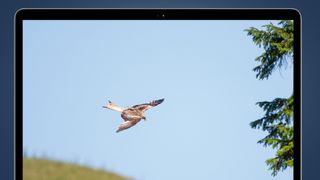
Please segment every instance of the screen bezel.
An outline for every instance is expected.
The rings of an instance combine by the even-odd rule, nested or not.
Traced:
[[[15,179],[23,179],[23,102],[23,41],[23,20],[293,20],[294,22],[294,71],[294,108],[294,142],[295,146],[294,151],[294,179],[297,180],[301,179],[301,16],[298,10],[294,9],[19,9],[15,15],[15,50],[14,77],[15,81],[14,94],[14,131],[15,167]]]

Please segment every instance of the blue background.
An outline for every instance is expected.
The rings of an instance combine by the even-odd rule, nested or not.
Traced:
[[[211,1],[199,0],[195,1],[187,0],[176,0],[173,2],[168,0],[160,1],[141,1],[119,0],[115,2],[111,1],[97,0],[86,1],[82,0],[59,0],[51,1],[29,0],[28,2],[14,1],[1,1],[0,8],[0,23],[1,27],[0,36],[0,115],[0,180],[13,179],[13,157],[14,153],[13,142],[13,87],[14,29],[14,14],[17,9],[24,7],[35,7],[58,8],[62,7],[69,8],[85,7],[112,8],[136,8],[140,7],[159,8],[233,8],[288,8],[286,7],[296,8],[301,12],[302,16],[303,34],[302,32],[303,42],[303,50],[302,63],[303,79],[302,88],[303,106],[302,110],[303,116],[302,124],[303,148],[303,180],[313,179],[317,179],[320,157],[318,154],[320,151],[318,128],[320,124],[317,115],[319,96],[320,89],[317,71],[320,64],[316,52],[318,48],[319,37],[318,35],[320,23],[317,17],[319,17],[319,6],[313,1],[284,0],[280,2],[275,0],[264,1],[259,2],[255,0],[228,0]]]

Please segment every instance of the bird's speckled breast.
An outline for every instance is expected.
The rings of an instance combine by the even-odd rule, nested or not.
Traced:
[[[130,108],[128,109],[123,111],[121,115],[122,118],[126,121],[135,121],[137,122],[141,120],[143,116],[142,117],[142,113],[134,109],[130,109]]]

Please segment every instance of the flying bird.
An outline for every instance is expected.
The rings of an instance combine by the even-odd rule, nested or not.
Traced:
[[[116,132],[118,132],[117,133],[126,129],[130,128],[135,125],[142,119],[146,120],[146,117],[144,116],[144,112],[147,110],[160,104],[164,101],[164,99],[160,99],[158,100],[154,100],[148,103],[145,103],[126,108],[123,108],[110,101],[109,102],[106,106],[103,106],[103,108],[107,108],[121,113],[121,116],[124,121],[120,126]]]

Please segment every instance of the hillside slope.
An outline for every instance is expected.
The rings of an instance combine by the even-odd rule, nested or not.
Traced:
[[[114,173],[89,168],[78,165],[48,160],[41,159],[37,159],[23,158],[23,179],[26,180],[127,180],[127,178],[121,176]]]

